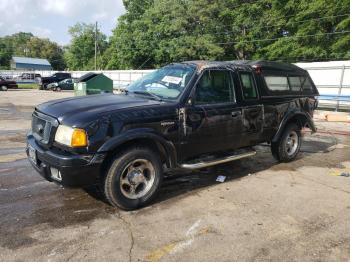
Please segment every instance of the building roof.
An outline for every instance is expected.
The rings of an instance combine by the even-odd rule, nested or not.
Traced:
[[[51,66],[51,65],[47,59],[36,58],[20,57],[12,57],[13,61],[16,63],[21,64],[25,64],[40,65]]]
[[[101,75],[96,73],[90,72],[88,73],[87,73],[80,77],[77,82],[86,82],[95,77],[99,75]]]

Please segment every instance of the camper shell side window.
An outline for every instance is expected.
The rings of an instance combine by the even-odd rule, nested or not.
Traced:
[[[309,75],[303,75],[294,73],[278,72],[265,72],[261,75],[265,83],[266,88],[269,94],[274,95],[296,95],[315,94],[314,85]]]

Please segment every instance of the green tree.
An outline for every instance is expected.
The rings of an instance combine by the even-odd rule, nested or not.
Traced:
[[[218,22],[218,18],[212,19],[214,14],[219,12],[220,5],[211,1],[189,1],[183,0],[175,1],[165,0],[163,1],[156,1],[146,9],[139,19],[130,19],[132,16],[127,8],[127,13],[119,19],[118,25],[111,39],[111,53],[112,57],[108,64],[108,68],[137,68],[141,66],[145,68],[157,67],[169,62],[182,60],[199,59],[218,59],[223,57],[225,50],[215,43],[216,36],[210,32],[215,31],[215,26]],[[206,29],[203,25],[207,25]]]
[[[273,2],[272,8],[276,17],[280,17],[279,21],[269,28],[264,28],[262,32],[266,32],[269,29],[272,34],[268,37],[274,39],[257,44],[257,50],[252,57],[293,62],[304,60],[316,61],[338,59],[349,59],[349,46],[350,34],[345,32],[350,30],[349,18],[350,0],[339,1],[333,0],[316,0],[312,1],[294,0]]]
[[[27,48],[26,52],[26,56],[33,57],[46,58],[51,64],[53,68],[57,70],[61,70],[65,69],[65,64],[64,57],[63,48],[61,47],[56,43],[52,42],[48,39],[43,39],[36,37],[32,37],[27,43],[26,48]]]
[[[3,38],[0,38],[0,69],[8,69],[9,67],[10,62],[12,55],[12,51]]]
[[[161,0],[147,1],[144,6],[140,0],[129,0],[124,2],[127,11],[125,15],[121,16],[110,40],[111,44],[106,53],[106,67],[111,69],[120,68],[148,68],[157,67],[170,62],[195,59],[229,60],[238,59],[258,59],[281,60],[292,62],[303,60],[312,60],[345,59],[349,58],[350,48],[350,0],[339,1],[335,0],[243,0],[214,1],[210,0]]]
[[[48,59],[52,66],[56,70],[62,70],[65,68],[65,64],[63,54],[63,48],[56,43],[46,39],[39,38],[30,33],[19,32],[10,36],[6,36],[0,39],[0,66],[3,68],[9,69],[12,56],[20,56],[38,58],[43,58]]]
[[[65,58],[68,66],[70,70],[90,70],[94,69],[95,45],[95,25],[82,23],[78,23],[70,28],[69,32],[72,38],[71,42],[67,49],[65,53]],[[103,65],[102,56],[108,45],[107,39],[105,35],[99,30],[97,30],[97,36],[98,56],[97,65],[99,69]]]
[[[127,12],[123,19],[127,20],[129,22],[140,19],[141,17],[148,8],[152,5],[154,1],[152,0],[123,0],[123,3]]]

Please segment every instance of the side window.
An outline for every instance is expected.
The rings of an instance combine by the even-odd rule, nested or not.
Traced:
[[[301,77],[302,86],[302,90],[304,91],[311,92],[313,89],[310,79],[307,77]]]
[[[281,76],[265,76],[265,81],[267,86],[269,90],[274,91],[289,91],[289,88],[288,81],[287,77]]]
[[[301,91],[301,78],[298,76],[290,76],[292,77],[288,77],[290,87],[291,91]]]
[[[196,93],[195,100],[197,104],[210,104],[219,103],[234,102],[235,100],[233,89],[233,84],[231,76],[230,71],[222,70],[206,70],[203,74],[196,87]]]
[[[248,99],[246,100],[253,99],[257,99],[258,96],[257,93],[253,77],[254,76],[250,73],[239,73],[242,86],[243,95],[244,99]]]

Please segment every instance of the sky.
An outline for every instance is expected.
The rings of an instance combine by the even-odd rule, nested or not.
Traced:
[[[100,30],[108,36],[112,35],[112,29],[115,28],[118,17],[125,12],[122,0],[0,0],[0,36],[8,35],[19,32],[30,32],[37,36],[47,38],[63,45],[69,44],[70,38],[68,28],[78,22],[93,23],[98,22]]]

